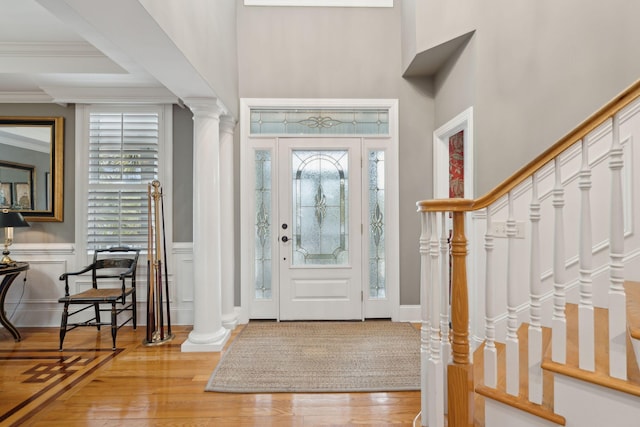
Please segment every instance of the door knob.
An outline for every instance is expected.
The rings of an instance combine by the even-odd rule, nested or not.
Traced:
[[[282,236],[281,241],[285,243],[289,241],[290,239],[286,236]]]

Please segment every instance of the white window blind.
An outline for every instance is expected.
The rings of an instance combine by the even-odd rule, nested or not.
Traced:
[[[148,222],[148,184],[158,177],[159,137],[160,127],[158,112],[137,112],[133,113],[105,112],[91,112],[89,118],[89,157],[87,239],[88,249],[104,248],[117,245],[125,245],[143,249],[147,247]]]

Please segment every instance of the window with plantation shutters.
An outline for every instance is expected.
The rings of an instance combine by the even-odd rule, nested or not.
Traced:
[[[147,247],[148,222],[148,184],[158,178],[160,118],[158,112],[135,112],[131,113],[109,112],[91,112],[89,116],[89,144],[88,183],[87,204],[88,208],[87,225],[87,249],[96,249],[119,245],[125,245],[143,249]]]

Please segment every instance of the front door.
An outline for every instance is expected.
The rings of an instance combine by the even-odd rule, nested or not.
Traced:
[[[356,138],[282,138],[278,145],[279,168],[278,175],[278,231],[280,320],[317,319],[363,319],[362,287],[361,212],[361,149],[360,140]]]

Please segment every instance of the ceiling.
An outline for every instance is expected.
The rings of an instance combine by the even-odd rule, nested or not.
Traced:
[[[126,52],[109,41],[108,34],[98,32],[79,12],[63,0],[0,0],[0,63],[0,102],[54,102],[59,103],[127,100],[133,97],[140,100],[147,99],[157,102],[176,102],[179,98],[128,56]]]

